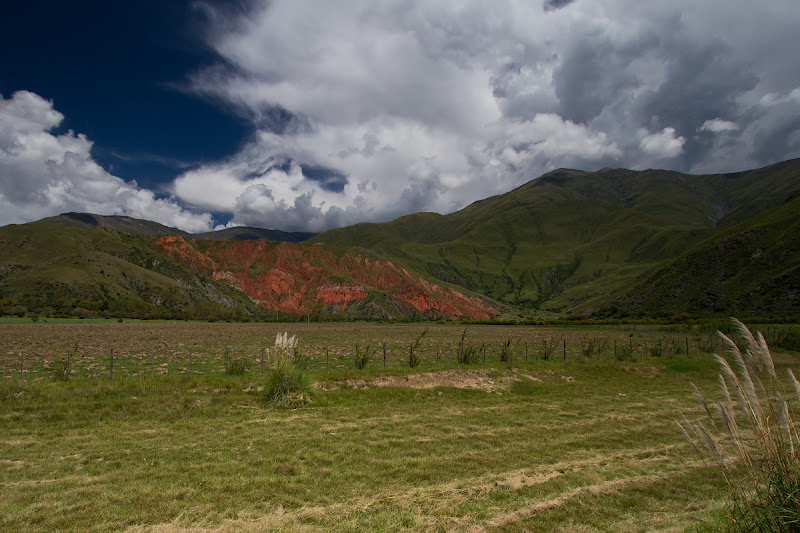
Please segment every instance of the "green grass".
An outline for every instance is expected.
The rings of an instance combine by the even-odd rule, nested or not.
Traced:
[[[620,362],[609,354],[585,360],[577,357],[544,361],[516,353],[510,365],[490,356],[486,364],[459,365],[452,356],[434,363],[430,347],[459,341],[462,329],[433,326],[421,342],[423,366],[412,371],[405,360],[408,346],[424,329],[418,326],[347,326],[284,325],[312,355],[309,376],[321,385],[312,403],[298,410],[275,409],[261,397],[267,379],[252,369],[242,377],[213,372],[198,347],[230,343],[231,354],[256,338],[272,345],[276,326],[125,324],[64,325],[38,330],[43,324],[3,325],[3,338],[19,343],[64,342],[83,337],[86,347],[124,339],[131,348],[169,338],[173,343],[197,342],[200,374],[124,375],[124,356],[114,379],[80,373],[67,383],[10,374],[0,385],[0,530],[73,530],[212,528],[224,530],[465,530],[472,527],[508,531],[643,530],[718,526],[723,523],[721,492],[725,482],[693,455],[673,423],[678,410],[701,416],[687,382],[709,389],[717,377],[708,353]],[[355,371],[349,354],[327,369],[313,345],[338,351],[374,339],[385,339],[390,348],[405,346],[384,370],[380,352],[364,370]],[[493,343],[518,336],[530,339],[547,335],[628,335],[618,329],[472,328],[467,338]],[[422,379],[431,379],[430,388],[411,388]],[[654,339],[663,332],[647,330]]]
[[[800,245],[795,237],[800,229],[800,195],[795,195],[792,199],[719,234],[677,258],[638,278],[615,300],[607,305],[618,314],[623,312],[629,316],[658,310],[664,316],[686,313],[698,316],[725,313],[732,315],[797,316],[799,312],[793,294],[800,285]]]

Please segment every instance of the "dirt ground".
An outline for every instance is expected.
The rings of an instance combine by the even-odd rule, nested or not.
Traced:
[[[447,370],[428,372],[403,376],[387,376],[376,378],[371,380],[355,379],[344,380],[331,383],[316,383],[316,387],[322,390],[335,390],[341,388],[354,388],[361,389],[387,387],[401,387],[419,389],[429,389],[439,387],[450,387],[479,390],[494,392],[507,389],[515,382],[520,380],[541,381],[541,379],[515,369],[511,375],[497,375],[494,371],[487,369],[476,369],[474,370]],[[573,380],[568,376],[560,376],[567,381]]]

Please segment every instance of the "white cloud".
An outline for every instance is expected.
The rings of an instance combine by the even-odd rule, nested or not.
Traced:
[[[707,131],[713,133],[721,133],[731,131],[735,131],[739,129],[738,125],[736,123],[717,118],[705,121],[698,131]]]
[[[648,134],[643,130],[644,135],[640,142],[640,148],[647,154],[659,159],[666,158],[674,158],[681,154],[684,145],[687,140],[683,137],[675,137],[675,128],[667,127],[660,132],[652,134]]]
[[[91,158],[92,143],[83,135],[69,131],[60,135],[48,133],[62,122],[64,116],[54,109],[52,103],[32,92],[18,91],[8,99],[0,98],[0,224],[22,223],[70,211],[85,211],[100,214],[121,214],[152,220],[189,231],[204,231],[210,228],[212,216],[208,213],[198,214],[187,211],[171,200],[156,197],[152,191],[138,188],[134,182],[127,182],[110,174]]]
[[[800,13],[794,0],[771,0],[765,4],[736,0],[676,0],[672,2],[619,0],[517,2],[513,0],[441,0],[375,1],[251,0],[244,13],[218,12],[209,4],[208,45],[222,57],[218,65],[190,74],[190,89],[250,118],[256,134],[236,155],[186,171],[171,184],[172,199],[160,199],[164,219],[184,217],[183,224],[210,225],[210,217],[183,210],[177,205],[232,215],[231,223],[287,229],[322,230],[336,225],[385,220],[421,209],[447,213],[488,195],[499,194],[560,166],[590,170],[610,166],[710,172],[741,170],[800,155],[800,73],[789,50],[800,47]],[[33,186],[2,187],[20,205],[98,205],[109,213],[132,208],[128,197],[152,194],[109,175],[90,158],[91,143],[82,135],[47,133],[62,117],[47,101],[20,96],[12,111],[4,110],[0,120],[14,124],[14,130],[0,129],[0,142],[19,150],[18,137],[26,134],[30,159],[19,151],[12,163],[30,170]]]
[[[755,166],[799,154],[791,134],[779,145],[768,141],[774,128],[790,129],[792,123],[769,111],[793,100],[800,77],[790,57],[775,50],[800,43],[796,30],[800,14],[791,0],[776,0],[768,6],[722,0],[665,2],[624,0],[553,3],[561,9],[545,9],[543,2],[415,0],[404,2],[349,0],[328,4],[305,0],[255,0],[246,15],[229,18],[217,13],[209,44],[225,59],[225,65],[196,73],[191,80],[194,90],[237,107],[262,130],[255,140],[230,159],[187,172],[175,182],[175,196],[201,208],[230,211],[234,222],[282,227],[286,222],[318,230],[334,224],[383,220],[419,209],[448,212],[489,195],[501,193],[556,167],[600,168],[606,166],[665,167],[683,171]],[[334,170],[347,178],[347,185],[335,192],[304,176],[299,167],[274,168],[281,157]],[[295,120],[278,128],[273,120],[276,107],[290,112]],[[699,136],[698,132],[728,133],[737,127],[740,135]],[[751,32],[755,20],[764,31]]]

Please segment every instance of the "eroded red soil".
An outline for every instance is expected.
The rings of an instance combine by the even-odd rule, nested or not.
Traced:
[[[246,293],[263,307],[291,313],[313,312],[321,308],[329,312],[346,311],[348,307],[371,298],[379,304],[393,300],[410,306],[428,317],[486,319],[497,315],[496,311],[484,301],[464,295],[458,291],[428,282],[396,267],[390,262],[342,251],[322,244],[306,245],[282,242],[260,241],[193,241],[174,235],[153,237],[153,241],[169,256],[190,268],[218,280],[227,280]]]

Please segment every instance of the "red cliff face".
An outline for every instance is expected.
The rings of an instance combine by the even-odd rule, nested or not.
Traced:
[[[179,236],[153,236],[153,242],[172,258],[192,269],[216,279],[225,279],[247,294],[265,308],[294,313],[302,313],[323,310],[331,312],[344,311],[352,304],[366,299],[377,289],[381,296],[409,304],[422,314],[429,317],[486,319],[498,315],[493,308],[481,300],[469,297],[453,289],[435,285],[395,267],[392,263],[342,251],[321,244],[309,245],[264,241],[198,241],[186,240]]]

